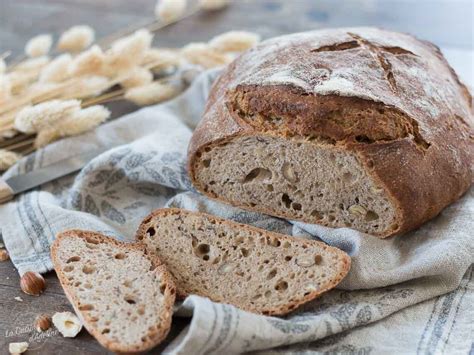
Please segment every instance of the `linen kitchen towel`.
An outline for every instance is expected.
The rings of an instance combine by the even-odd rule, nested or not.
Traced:
[[[3,178],[37,169],[76,153],[100,147],[111,148],[94,159],[78,174],[65,177],[22,195],[14,201],[0,207],[0,228],[3,242],[20,274],[30,270],[44,272],[52,269],[49,248],[57,232],[72,228],[90,229],[124,240],[131,240],[140,221],[153,209],[166,206],[206,212],[263,228],[305,238],[317,238],[344,250],[352,256],[352,270],[338,288],[307,304],[283,318],[261,316],[242,311],[230,305],[214,303],[202,297],[190,296],[177,309],[176,316],[189,317],[189,324],[166,348],[164,352],[178,354],[212,354],[260,351],[265,352],[304,352],[309,350],[324,353],[366,354],[373,353],[452,353],[468,354],[473,346],[474,320],[472,266],[474,255],[474,193],[473,189],[433,220],[407,235],[381,240],[347,228],[334,229],[283,220],[231,207],[208,199],[196,193],[190,183],[185,169],[187,144],[198,121],[211,85],[218,73],[214,70],[201,74],[183,95],[167,103],[143,109],[110,122],[87,134],[58,141],[24,159],[5,174]]]

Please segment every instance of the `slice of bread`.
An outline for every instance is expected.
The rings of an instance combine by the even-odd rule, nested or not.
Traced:
[[[136,239],[144,244],[150,254],[154,253],[166,266],[175,279],[178,297],[182,298],[190,294],[195,294],[207,297],[214,301],[232,304],[244,310],[267,315],[277,315],[286,314],[300,305],[313,299],[322,293],[336,286],[348,273],[350,266],[350,257],[341,250],[316,241],[286,236],[204,214],[177,209],[160,209],[155,211],[144,220],[138,230]]]
[[[157,257],[148,256],[141,245],[120,242],[97,233],[78,230],[71,230],[59,234],[53,244],[51,250],[51,255],[54,267],[66,294],[85,327],[98,341],[102,345],[113,352],[140,352],[153,348],[165,338],[169,330],[172,316],[172,309],[175,299],[175,287],[172,279]]]

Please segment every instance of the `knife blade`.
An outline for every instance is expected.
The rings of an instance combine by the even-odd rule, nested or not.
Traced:
[[[110,148],[102,147],[89,151],[61,160],[49,165],[31,172],[11,177],[5,180],[0,180],[0,204],[10,200],[16,195],[34,188],[79,170],[87,164],[92,159]]]

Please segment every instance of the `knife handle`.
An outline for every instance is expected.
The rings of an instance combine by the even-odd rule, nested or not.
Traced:
[[[2,204],[9,201],[14,197],[14,193],[10,186],[4,181],[1,178],[0,181],[0,204]]]

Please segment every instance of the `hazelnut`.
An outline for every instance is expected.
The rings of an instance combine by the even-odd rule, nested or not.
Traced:
[[[74,314],[70,312],[58,312],[53,315],[52,320],[53,323],[59,332],[65,337],[74,337],[80,332],[82,328],[82,324],[78,317]]]
[[[298,257],[296,260],[296,264],[301,267],[309,267],[314,265],[315,263],[315,259],[309,256],[301,256],[303,257]]]
[[[284,178],[288,181],[292,183],[294,183],[298,182],[299,179],[298,179],[297,175],[290,164],[288,163],[284,163],[284,164],[282,167],[282,174]]]
[[[10,343],[9,346],[9,353],[12,354],[20,354],[25,352],[28,348],[29,344],[26,342],[19,342],[15,343]]]
[[[354,205],[353,205],[348,208],[349,212],[354,215],[365,216],[367,212],[365,208],[360,205],[356,205],[358,204]]]
[[[46,286],[46,282],[42,276],[38,273],[30,271],[27,271],[21,278],[20,282],[21,290],[25,293],[29,295],[37,296],[41,294],[45,290]]]
[[[7,250],[2,248],[1,250],[0,248],[0,261],[7,261],[9,259],[9,255],[7,251]]]
[[[230,264],[223,263],[218,269],[218,273],[221,274],[225,274],[231,272],[233,270],[233,266]]]
[[[51,319],[48,315],[42,314],[37,317],[35,321],[35,328],[38,332],[42,332],[48,330],[51,326],[52,324]]]

